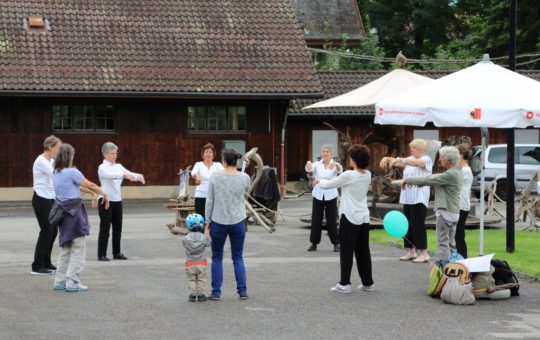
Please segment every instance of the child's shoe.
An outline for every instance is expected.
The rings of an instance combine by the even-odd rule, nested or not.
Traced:
[[[187,301],[192,302],[196,302],[197,300],[197,295],[195,294],[190,294],[189,296],[189,300]]]
[[[197,296],[197,300],[200,302],[203,302],[208,300],[208,299],[205,294],[200,294]]]
[[[65,283],[58,283],[59,284],[55,284],[53,287],[54,290],[66,290],[66,288]]]
[[[333,287],[331,289],[332,292],[342,293],[346,294],[351,293],[351,285],[342,285],[338,283]]]

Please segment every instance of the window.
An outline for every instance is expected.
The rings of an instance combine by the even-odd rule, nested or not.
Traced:
[[[495,147],[490,150],[488,157],[488,161],[492,163],[506,163],[507,159],[507,148],[505,147]]]
[[[246,132],[247,122],[246,106],[190,106],[188,109],[188,131],[193,132]]]
[[[519,157],[517,163],[519,164],[536,165],[536,166],[540,165],[540,148],[538,147],[530,146],[524,147],[526,146],[522,147],[517,147],[518,157]]]
[[[94,132],[112,132],[116,130],[116,107],[109,105],[55,105],[53,108],[53,131]]]

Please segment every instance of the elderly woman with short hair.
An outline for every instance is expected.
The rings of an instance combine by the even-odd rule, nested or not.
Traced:
[[[311,227],[310,238],[311,245],[307,251],[313,251],[317,250],[317,246],[321,240],[323,215],[326,217],[326,224],[330,240],[334,246],[334,252],[339,252],[339,243],[337,235],[337,199],[338,193],[336,188],[328,189],[322,189],[318,183],[313,187],[312,194],[313,198]],[[330,180],[336,177],[343,170],[341,165],[333,160],[332,156],[333,148],[330,144],[326,144],[321,147],[321,159],[315,162],[307,161],[305,168],[306,172],[311,173],[316,183],[321,179]]]
[[[409,228],[404,239],[404,246],[407,250],[407,254],[400,257],[400,261],[412,261],[415,263],[423,263],[430,259],[427,248],[427,235],[425,223],[430,196],[430,190],[429,186],[425,186],[407,185],[402,188],[399,201],[403,206],[403,212],[409,223]],[[433,165],[432,159],[425,153],[427,144],[425,140],[421,139],[415,139],[409,143],[411,156],[404,158],[385,157],[380,161],[380,166],[383,170],[389,167],[394,167],[403,169],[403,178],[422,176],[427,176],[431,174]],[[418,248],[419,254],[416,253]]]
[[[48,218],[55,199],[55,193],[53,183],[53,172],[54,160],[62,143],[60,139],[52,135],[46,138],[43,143],[43,152],[34,161],[32,170],[33,174],[33,185],[34,193],[32,199],[32,206],[40,227],[40,231],[35,249],[34,260],[31,266],[31,275],[52,275],[56,269],[51,260],[51,255],[53,244],[58,232],[57,227],[50,224]]]
[[[437,240],[439,251],[439,259],[446,259],[454,252],[456,252],[455,236],[457,223],[459,219],[460,209],[460,194],[463,182],[463,174],[460,165],[460,155],[458,149],[452,146],[446,146],[439,149],[439,163],[446,170],[442,173],[424,177],[415,177],[405,178],[402,183],[402,187],[409,185],[431,185],[435,186],[435,196],[436,226]]]
[[[108,241],[110,233],[111,223],[112,225],[112,249],[113,259],[120,260],[127,260],[127,257],[121,253],[121,239],[123,215],[121,189],[121,185],[124,178],[134,182],[140,182],[145,185],[145,179],[143,175],[129,171],[116,161],[118,154],[118,146],[111,142],[107,142],[103,144],[101,151],[104,158],[103,162],[98,168],[98,172],[99,178],[103,191],[109,195],[110,205],[109,209],[105,209],[103,205],[99,205],[100,230],[98,240],[98,261],[107,261],[111,260],[107,256]]]

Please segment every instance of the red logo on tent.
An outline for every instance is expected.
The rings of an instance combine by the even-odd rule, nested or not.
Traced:
[[[383,115],[384,113],[384,109],[383,108],[379,108],[379,115]]]
[[[481,118],[481,108],[476,108],[470,112],[471,118],[475,120],[480,120]]]
[[[534,116],[533,112],[530,111],[526,113],[526,118],[528,119],[532,119]]]

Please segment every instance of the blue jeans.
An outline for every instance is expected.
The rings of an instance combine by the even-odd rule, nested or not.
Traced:
[[[246,278],[246,273],[243,258],[243,248],[245,237],[245,223],[243,221],[232,225],[224,225],[213,222],[210,225],[210,233],[212,242],[211,246],[212,252],[212,261],[211,268],[212,278],[211,282],[212,288],[212,295],[217,296],[221,296],[221,289],[223,278],[223,250],[227,236],[229,236],[231,245],[231,252],[237,286],[237,293],[242,296],[247,295]]]

